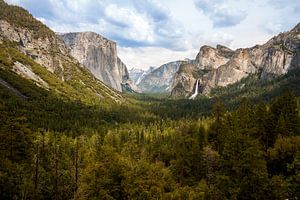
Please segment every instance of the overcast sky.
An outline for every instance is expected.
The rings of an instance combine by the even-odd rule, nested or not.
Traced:
[[[129,68],[141,68],[146,69],[150,66],[159,66],[167,62],[187,58],[194,59],[201,46],[206,44],[211,45],[222,44],[232,48],[248,47],[263,43],[278,33],[289,30],[300,22],[300,0],[126,0],[5,0],[9,3],[19,5],[27,9],[36,17],[57,32],[94,31],[118,43],[118,52],[119,56]]]

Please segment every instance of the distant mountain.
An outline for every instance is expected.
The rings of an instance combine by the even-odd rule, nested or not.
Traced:
[[[135,85],[138,85],[146,75],[150,73],[155,70],[155,67],[149,67],[149,69],[148,70],[138,69],[137,68],[133,68],[130,70],[129,71],[129,75],[130,79],[134,82]]]
[[[175,74],[178,70],[181,64],[188,63],[193,63],[193,61],[188,59],[183,60],[185,61],[180,61],[182,60],[167,63],[151,71],[149,71],[143,74],[140,78],[138,82],[136,83],[141,90],[142,91],[146,93],[161,93],[170,92],[172,80]]]
[[[122,91],[122,84],[129,83],[129,74],[126,66],[117,55],[117,50],[116,43],[112,41],[107,39],[100,35],[92,32],[80,32],[78,33],[68,33],[59,35],[70,49],[70,54],[75,58],[82,64],[97,78],[118,91]],[[129,84],[132,84],[131,80]]]
[[[143,69],[139,69],[133,68],[129,70],[129,75],[130,77],[134,82],[135,83],[139,82],[137,81],[141,79],[139,78],[142,77],[145,72]]]
[[[199,79],[199,93],[207,95],[209,94],[212,88],[223,87],[233,84],[252,74],[257,74],[260,80],[272,79],[281,75],[285,74],[291,70],[300,68],[300,24],[299,24],[289,32],[282,33],[274,37],[266,43],[262,45],[257,45],[251,48],[239,49],[234,51],[226,47],[219,45],[215,48],[207,46],[202,46],[194,64],[182,64],[173,78],[171,95],[174,97],[190,97],[194,92],[195,88],[195,84]]]
[[[121,102],[125,100],[118,92],[110,88],[97,79],[76,60],[69,53],[69,49],[61,39],[53,31],[36,19],[24,9],[16,6],[11,6],[0,0],[0,64],[2,83],[9,82],[7,77],[11,77],[11,73],[15,74],[18,79],[28,79],[41,88],[54,94],[54,95],[66,97],[66,98],[80,100],[89,102],[100,99],[111,101]],[[124,66],[120,72],[121,76],[126,75],[126,70]],[[19,88],[21,93],[27,88]],[[18,82],[17,79],[12,82]],[[9,84],[14,87],[12,83]]]

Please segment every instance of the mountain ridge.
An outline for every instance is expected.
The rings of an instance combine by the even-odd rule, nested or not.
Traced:
[[[246,77],[250,74],[259,73],[259,77],[262,79],[267,79],[279,76],[285,74],[290,70],[300,68],[300,26],[298,23],[294,28],[286,32],[278,34],[264,44],[255,46],[248,48],[239,48],[234,51],[226,47],[219,45],[215,48],[205,45],[201,47],[196,59],[195,64],[188,65],[181,65],[173,80],[172,87],[171,96],[176,97],[187,97],[192,94],[197,79],[199,79],[201,87],[201,93],[208,96],[212,88],[221,87],[225,87],[238,81]]]
[[[170,92],[172,80],[175,74],[178,70],[181,64],[186,63],[192,63],[195,61],[188,59],[184,59],[186,60],[181,60],[173,61],[166,63],[154,69],[149,71],[142,76],[137,84],[138,86],[141,90],[142,91],[146,93],[166,93]]]
[[[98,101],[104,99],[115,102],[124,102],[125,99],[117,92],[107,87],[103,82],[96,80],[92,74],[85,70],[83,66],[74,58],[68,53],[68,49],[63,41],[50,29],[41,22],[37,20],[26,10],[17,6],[12,6],[7,4],[1,0],[0,3],[1,10],[3,10],[0,15],[0,43],[1,47],[0,58],[1,69],[12,71],[21,77],[31,80],[36,84],[46,90],[50,90],[58,95],[68,98],[74,98],[86,101],[90,98],[94,101]]]
[[[82,64],[98,79],[102,81],[118,91],[122,92],[122,84],[125,84],[129,79],[129,74],[126,66],[117,55],[117,46],[116,42],[110,40],[94,32],[88,31],[84,32],[80,32],[62,33],[58,35],[60,36],[70,50],[70,54],[75,58]]]

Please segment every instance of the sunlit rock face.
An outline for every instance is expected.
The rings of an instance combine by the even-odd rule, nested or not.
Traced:
[[[238,49],[234,51],[226,47],[219,45],[215,48],[207,46],[201,47],[196,59],[195,63],[187,65],[185,64],[181,65],[178,71],[175,75],[172,84],[172,88],[171,95],[175,97],[189,97],[193,92],[193,87],[198,79],[200,83],[202,93],[208,95],[211,89],[217,87],[223,87],[234,83],[251,74],[258,74],[261,79],[269,79],[284,74],[293,69],[300,68],[300,24],[299,24],[289,32],[282,33],[274,37],[266,43],[262,45],[257,45],[251,48]]]
[[[129,78],[129,74],[126,65],[118,58],[117,54],[117,50],[116,43],[105,38],[95,33],[91,32],[82,32],[78,33],[69,33],[60,35],[63,40],[70,49],[71,55],[75,58],[81,63],[88,69],[89,69],[94,76],[105,83],[118,91],[122,91],[122,83],[125,83]]]

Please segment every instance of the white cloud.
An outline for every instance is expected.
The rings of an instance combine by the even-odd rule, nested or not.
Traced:
[[[231,46],[232,41],[233,43],[234,37],[232,35],[224,32],[217,32],[213,34],[212,37],[207,39],[208,41],[209,39],[211,43],[215,45],[220,44],[227,46]]]
[[[240,23],[247,17],[247,13],[243,10],[238,8],[237,6],[233,4],[228,0],[195,0],[195,3],[196,7],[211,19],[215,27],[225,27],[234,26]]]
[[[281,23],[275,22],[266,22],[268,23],[264,24],[264,26],[267,32],[271,34],[275,34],[279,33],[282,29],[283,25]]]
[[[21,0],[6,0],[6,2],[10,4],[19,5]]]
[[[142,42],[150,44],[154,43],[154,37],[153,28],[149,21],[144,17],[131,10],[124,8],[118,6],[114,4],[110,4],[112,5],[107,6],[105,10],[105,14],[106,20],[102,25],[106,26],[108,34],[112,34],[127,40],[133,40],[136,42]]]
[[[300,1],[296,0],[186,0],[131,0],[127,1],[117,0],[15,0],[6,0],[7,2],[19,5],[27,9],[36,17],[51,28],[58,32],[93,31],[117,42],[119,46],[120,57],[130,67],[139,67],[146,68],[150,66],[158,66],[166,62],[186,58],[194,58],[202,45],[211,45],[222,44],[232,48],[249,47],[265,42],[277,33],[288,30],[298,23],[300,18]]]
[[[190,58],[194,59],[198,53],[198,49],[192,49],[185,51],[175,51],[168,49],[160,47],[140,47],[136,48],[126,47],[119,47],[118,50],[118,54],[121,59],[126,63],[128,68],[130,69],[134,67],[135,68],[147,69],[151,66],[155,66],[157,67],[168,62],[178,60],[182,60],[186,58]]]
[[[300,4],[300,2],[297,0],[268,0],[268,3],[272,6],[274,6],[279,9],[292,8],[296,7],[294,6],[299,6]]]
[[[135,7],[137,11],[143,14],[145,14],[154,21],[157,22],[166,21],[164,20],[169,20],[170,16],[170,10],[162,4],[157,0],[142,0],[144,1],[136,0],[132,0]]]

